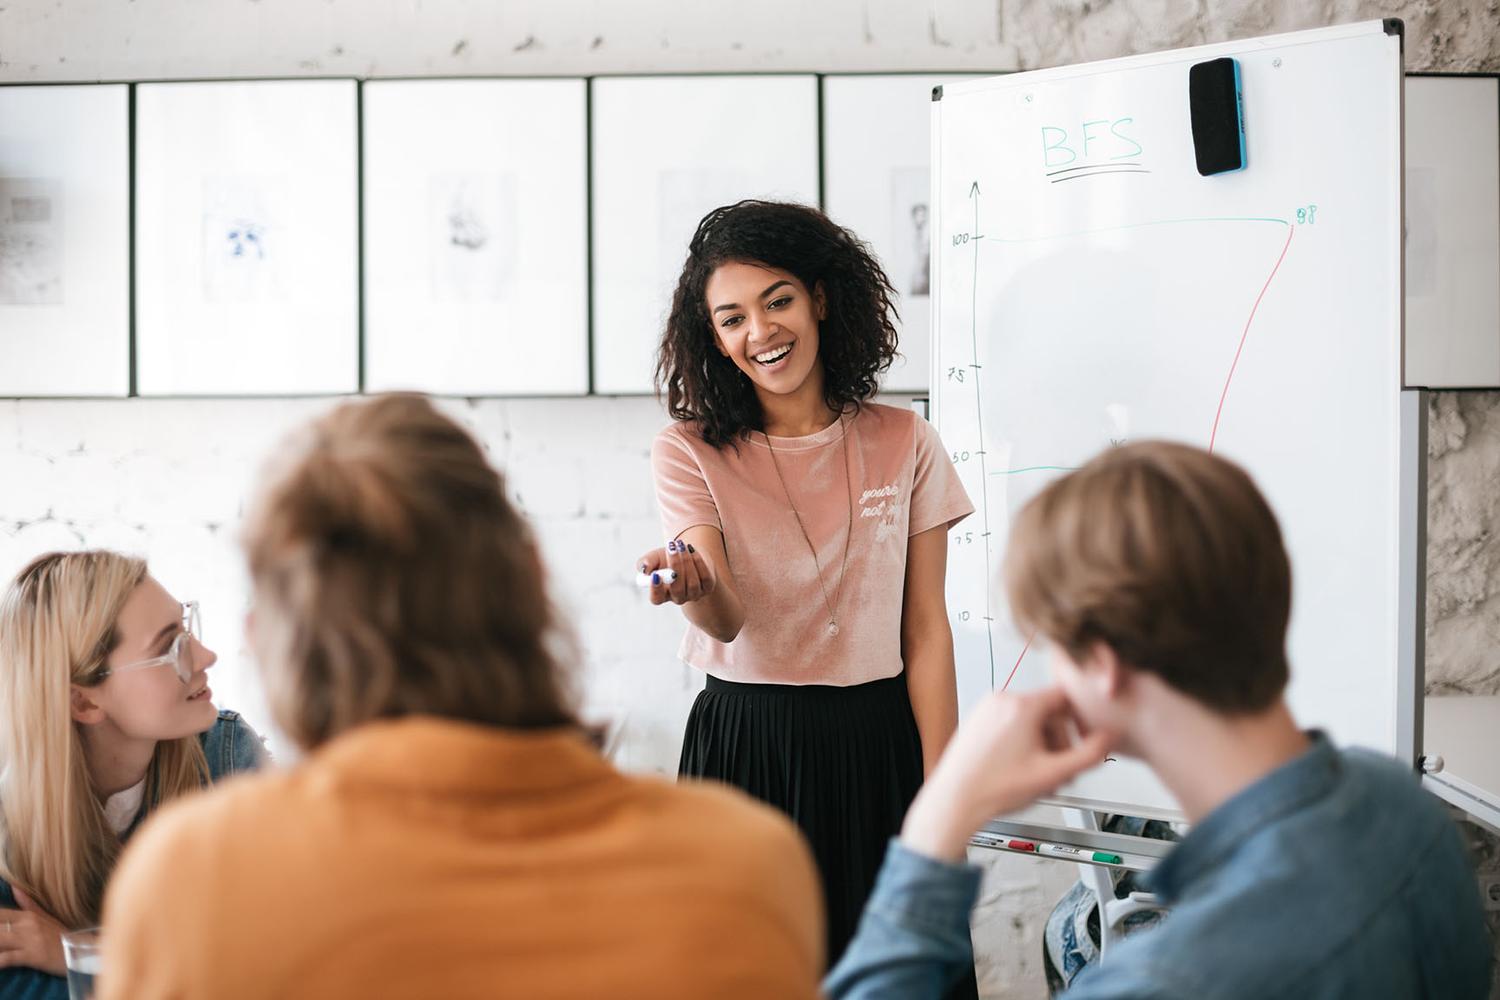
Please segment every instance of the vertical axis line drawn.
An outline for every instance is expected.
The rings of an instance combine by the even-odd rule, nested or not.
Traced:
[[[984,605],[983,612],[988,648],[990,672],[990,689],[994,690],[995,672],[993,618],[990,612],[990,577],[991,549],[987,487],[987,476],[983,427],[984,417],[977,335],[977,295],[979,247],[982,239],[979,229],[979,185],[976,179],[971,185],[969,196],[974,206],[973,243],[973,265],[971,287],[971,338],[973,379],[977,422],[978,448],[977,453],[980,463],[981,503],[985,567]]]
[[[1211,431],[1208,452],[1213,453],[1218,428],[1229,389],[1259,305],[1284,260],[1296,229],[1296,225],[1289,225],[1286,241],[1276,262],[1257,296],[1247,319],[1221,394]]]

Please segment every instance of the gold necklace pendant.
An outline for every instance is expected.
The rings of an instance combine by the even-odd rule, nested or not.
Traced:
[[[845,489],[847,512],[845,545],[834,599],[830,602],[815,548],[792,499],[779,465],[769,434],[764,435],[774,470],[811,556],[824,602],[829,614],[826,632],[829,637],[839,636],[840,629],[837,623],[837,613],[840,605],[852,533],[852,476],[848,447],[848,438],[852,425],[852,420],[845,426],[841,414],[839,418],[843,431],[841,438],[846,478]]]

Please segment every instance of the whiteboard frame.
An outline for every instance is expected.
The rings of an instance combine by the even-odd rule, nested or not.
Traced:
[[[1423,664],[1425,632],[1426,394],[1406,388],[1399,382],[1390,388],[1399,394],[1399,437],[1397,441],[1400,480],[1398,542],[1397,660],[1395,667],[1394,756],[1417,768],[1422,744]],[[1242,52],[1249,48],[1363,37],[1376,34],[1397,36],[1404,54],[1404,26],[1398,18],[1385,19],[1112,59],[1099,72],[1126,72],[1159,64],[1164,59],[1191,50],[1205,58]],[[934,123],[931,131],[932,195],[932,365],[930,403],[932,422],[938,425],[941,420],[943,359],[939,349],[939,318],[942,314],[943,260],[941,234],[946,230],[941,200],[942,99],[950,94],[946,88],[934,94]],[[1115,812],[1175,822],[1183,821],[1182,813],[1121,802],[1105,802],[1057,794],[1038,800],[1040,804],[1087,811]],[[1405,188],[1404,113],[1405,72],[1402,68],[1397,107],[1399,137],[1396,170],[1397,199],[1404,205]],[[1405,263],[1403,248],[1398,240],[1396,267],[1403,281],[1396,293],[1396,320],[1399,330],[1397,368],[1401,372],[1406,352],[1404,295]],[[1025,74],[1039,83],[1063,78],[1077,79],[1079,66],[1064,66]],[[986,80],[954,86],[958,95],[987,88]],[[1015,821],[1000,817],[995,822],[1013,826]]]

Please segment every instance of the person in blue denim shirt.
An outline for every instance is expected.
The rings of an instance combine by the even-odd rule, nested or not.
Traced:
[[[104,886],[122,845],[149,812],[169,800],[232,773],[256,768],[265,754],[259,736],[234,712],[216,710],[205,674],[217,658],[199,639],[196,604],[179,604],[147,572],[145,562],[103,550],[43,555],[22,570],[0,599],[0,1000],[64,1000],[68,995],[60,936],[66,929],[97,925]]]
[[[1323,733],[1300,730],[1286,705],[1285,633],[1290,609],[1290,568],[1275,517],[1247,474],[1231,463],[1186,445],[1152,442],[1115,448],[1052,484],[1025,507],[1013,526],[1005,576],[1015,620],[1050,650],[1053,686],[1021,695],[994,694],[975,707],[911,808],[887,858],[855,939],[824,985],[831,1000],[938,998],[949,978],[971,961],[967,919],[979,887],[979,870],[963,862],[966,841],[989,817],[1022,808],[1112,752],[1145,760],[1173,793],[1192,829],[1151,875],[1149,885],[1172,908],[1160,926],[1128,938],[1074,981],[1068,999],[1247,1000],[1265,998],[1482,998],[1488,995],[1491,955],[1475,878],[1454,825],[1406,767],[1374,752],[1338,749]]]

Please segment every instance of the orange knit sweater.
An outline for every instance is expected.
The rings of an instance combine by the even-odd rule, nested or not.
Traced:
[[[241,778],[163,810],[131,841],[107,893],[101,1000],[207,997],[352,998],[404,997],[627,998],[815,998],[823,962],[821,916],[815,870],[799,835],[783,817],[724,787],[670,783],[618,773],[573,731],[506,731],[431,718],[373,723],[338,738],[290,771]]]

